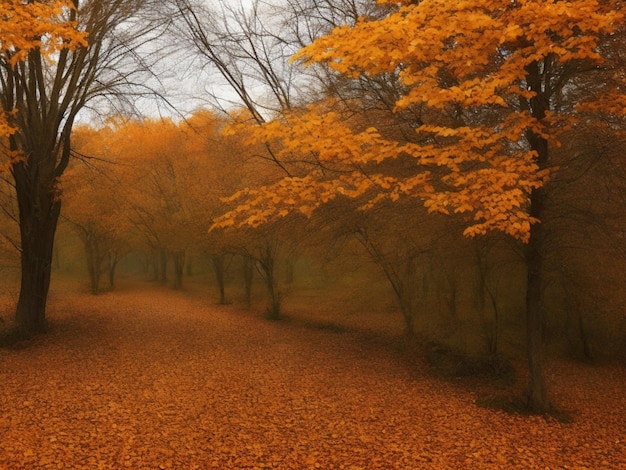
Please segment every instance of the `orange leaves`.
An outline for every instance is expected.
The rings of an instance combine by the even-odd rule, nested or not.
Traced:
[[[603,11],[597,1],[547,2],[535,0],[515,2],[488,0],[469,2],[451,2],[444,0],[427,0],[401,7],[383,19],[375,21],[362,21],[354,28],[339,28],[299,52],[295,57],[308,63],[321,62],[348,76],[369,75],[400,71],[400,79],[410,90],[396,103],[401,108],[417,103],[423,103],[440,108],[451,102],[464,106],[495,105],[507,107],[504,95],[524,93],[525,89],[519,84],[526,76],[525,67],[532,62],[552,55],[563,63],[573,60],[600,60],[597,49],[599,33],[610,31],[623,19],[623,14],[617,10]],[[443,83],[439,74],[443,69],[454,78],[454,83]],[[494,62],[501,62],[497,69],[493,67]]]
[[[50,61],[55,53],[62,49],[67,48],[71,49],[86,45],[86,34],[77,30],[77,22],[68,20],[68,12],[73,11],[74,7],[72,2],[67,0],[58,0],[50,2],[26,2],[19,0],[1,0],[0,5],[2,16],[0,23],[0,62],[10,67],[14,67],[18,62],[23,61],[32,50],[39,49]],[[1,110],[0,115],[0,138],[10,135],[16,130],[11,124],[7,114],[8,110]]]
[[[55,328],[33,348],[2,350],[2,387],[0,422],[0,468],[153,469],[163,468],[186,469],[357,469],[380,470],[434,468],[500,469],[505,468],[625,468],[626,456],[623,427],[626,379],[622,366],[607,364],[592,367],[571,361],[551,361],[552,387],[559,401],[577,413],[568,425],[549,417],[534,417],[477,406],[477,399],[504,401],[512,393],[521,393],[521,384],[507,389],[488,381],[434,379],[426,364],[411,356],[411,366],[386,342],[363,341],[357,334],[366,328],[370,338],[381,331],[375,325],[397,325],[385,315],[383,321],[371,307],[355,316],[335,311],[324,314],[319,302],[303,296],[304,311],[294,308],[292,324],[266,321],[230,306],[226,310],[194,295],[173,294],[149,286],[142,291],[122,289],[94,299],[67,282],[53,284],[51,320],[64,328]],[[317,323],[330,314],[334,323],[356,333],[345,333],[301,326]]]
[[[0,31],[0,53],[7,62],[13,66],[20,61],[25,59],[31,49],[38,48],[46,55],[52,54],[63,48],[74,48],[86,45],[86,34],[77,30],[77,23],[68,19],[68,13],[75,8],[71,1],[63,0],[56,0],[52,2],[25,2],[18,0],[3,0],[0,4],[2,8],[2,27]]]
[[[219,135],[224,121],[208,111],[200,111],[184,121],[177,122],[167,119],[143,120],[111,119],[108,126],[98,129],[78,127],[73,135],[74,148],[79,154],[95,157],[86,165],[81,164],[69,169],[65,179],[66,214],[72,221],[90,224],[112,235],[121,234],[124,239],[136,246],[146,245],[151,249],[181,250],[187,247],[208,243],[207,230],[216,214],[226,210],[220,198],[235,191],[242,177],[242,158],[240,149],[234,139]]]
[[[365,209],[384,199],[395,201],[406,195],[422,201],[431,212],[467,214],[468,226],[465,235],[472,236],[492,230],[502,231],[526,242],[532,224],[538,222],[527,214],[531,192],[546,183],[550,172],[544,160],[537,164],[538,152],[530,140],[543,139],[551,146],[559,145],[559,135],[573,125],[573,115],[550,112],[553,85],[560,87],[571,77],[558,67],[578,61],[601,62],[599,45],[602,34],[614,31],[623,19],[623,12],[599,0],[574,0],[567,2],[488,0],[461,1],[425,0],[418,2],[382,2],[394,7],[387,16],[379,19],[362,19],[353,27],[340,27],[298,52],[293,58],[308,64],[321,63],[348,77],[394,75],[404,87],[394,106],[397,113],[412,112],[420,116],[416,135],[394,138],[377,129],[352,122],[331,104],[323,103],[290,113],[266,125],[238,127],[250,144],[270,144],[279,160],[307,162],[311,168],[297,166],[299,179],[290,178],[268,187],[248,191],[244,204],[220,222],[235,218],[234,224],[258,224],[297,210],[309,216],[313,209],[339,195],[359,199]],[[537,69],[547,82],[539,86],[531,86],[531,70]],[[623,100],[617,99],[611,111],[623,112]],[[537,113],[532,100],[545,101]],[[395,162],[401,160],[405,165],[400,172]]]
[[[313,174],[303,178],[292,177],[283,179],[272,185],[255,188],[248,188],[240,191],[224,201],[236,203],[236,207],[216,219],[211,229],[246,226],[257,227],[286,216],[294,212],[299,212],[307,217],[311,216],[314,210],[322,204],[334,199],[341,191],[339,181],[316,182]]]
[[[303,113],[294,113],[264,125],[245,128],[251,141],[270,142],[281,161],[313,155],[312,168],[305,176],[284,178],[274,184],[243,190],[228,200],[237,206],[218,219],[213,227],[259,226],[298,211],[308,217],[317,207],[339,196],[359,199],[361,209],[369,209],[382,200],[396,201],[403,197],[412,197],[424,202],[430,212],[453,213],[471,213],[466,235],[474,235],[491,230],[499,230],[525,241],[532,220],[523,213],[527,207],[530,192],[545,183],[549,172],[538,169],[533,151],[522,151],[512,154],[510,149],[519,143],[530,128],[538,135],[548,135],[545,126],[527,113],[510,113],[494,126],[482,125],[453,127],[429,124],[418,127],[418,135],[435,143],[401,142],[383,137],[377,129],[369,127],[360,132],[355,131],[338,112],[328,112],[326,106],[311,106]],[[388,171],[389,164],[400,157],[413,163],[399,175]]]
[[[0,137],[2,137],[10,135],[15,131],[14,127],[9,124],[4,113],[0,113]]]

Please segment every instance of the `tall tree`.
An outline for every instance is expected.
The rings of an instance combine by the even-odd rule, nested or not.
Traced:
[[[595,93],[578,94],[579,77],[613,66],[612,58],[601,45],[624,21],[617,2],[588,0],[547,2],[540,0],[489,0],[450,2],[443,0],[386,2],[391,11],[382,18],[364,18],[355,26],[338,27],[297,54],[307,64],[322,63],[344,77],[356,79],[395,74],[403,88],[395,104],[396,113],[411,111],[414,134],[406,141],[391,139],[374,126],[356,129],[346,124],[344,115],[328,111],[328,105],[312,106],[307,113],[294,113],[252,131],[257,140],[283,142],[279,152],[305,151],[317,155],[319,165],[299,177],[288,177],[272,186],[240,193],[246,204],[226,215],[218,224],[259,224],[298,210],[308,215],[317,207],[341,194],[353,197],[368,195],[367,209],[383,199],[395,200],[407,196],[421,199],[430,212],[463,213],[468,221],[464,234],[474,236],[493,231],[502,231],[524,242],[528,270],[526,305],[528,325],[528,353],[530,373],[529,407],[538,412],[550,407],[542,370],[543,270],[545,233],[542,224],[551,171],[550,146],[558,145],[560,135],[576,122],[576,107],[587,99],[598,99],[599,86]]]
[[[12,15],[6,23],[19,22],[25,10],[32,10],[33,22],[48,18],[54,23],[71,27],[74,33],[60,36],[58,30],[37,28],[26,34],[34,46],[24,51],[19,44],[3,49],[0,59],[0,104],[12,133],[8,139],[8,150],[16,157],[11,161],[10,170],[14,179],[19,211],[21,260],[21,286],[16,311],[16,325],[25,334],[44,330],[47,295],[49,287],[54,238],[61,206],[56,182],[69,164],[71,131],[80,111],[94,98],[110,99],[134,88],[136,93],[146,93],[145,80],[139,80],[138,74],[146,71],[147,60],[141,59],[148,38],[156,38],[160,27],[166,20],[153,13],[159,4],[150,0],[87,0],[74,2],[8,2]],[[150,12],[154,18],[141,17]]]

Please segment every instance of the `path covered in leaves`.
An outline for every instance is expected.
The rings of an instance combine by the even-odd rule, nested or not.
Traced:
[[[575,412],[572,424],[549,419],[515,415],[476,406],[476,394],[457,384],[435,378],[401,360],[394,350],[365,342],[351,333],[308,328],[287,322],[267,322],[254,313],[218,306],[177,293],[153,290],[148,293],[120,292],[97,297],[56,293],[51,302],[52,332],[22,349],[0,349],[0,469],[122,469],[274,468],[278,469],[561,468],[626,468],[626,375],[623,368],[573,366],[555,368],[550,377],[554,395]]]

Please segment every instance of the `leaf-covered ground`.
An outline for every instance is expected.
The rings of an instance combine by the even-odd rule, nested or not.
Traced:
[[[166,291],[153,290],[147,293],[119,292],[97,297],[72,293],[54,295],[51,302],[52,332],[19,349],[0,349],[0,468],[5,469],[137,469],[274,468],[279,469],[560,468],[626,468],[626,372],[618,366],[593,367],[570,364],[552,364],[549,372],[553,395],[575,413],[573,423],[547,418],[516,415],[477,406],[477,393],[470,387],[431,376],[419,365],[410,365],[389,347],[365,341],[354,333],[304,327],[293,322],[268,322],[255,314]]]

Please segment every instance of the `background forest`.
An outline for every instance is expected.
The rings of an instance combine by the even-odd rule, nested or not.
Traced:
[[[51,133],[55,170],[47,193],[56,196],[46,203],[61,210],[51,262],[53,276],[84,276],[91,294],[98,295],[135,280],[158,282],[174,290],[201,285],[214,290],[216,302],[244,304],[274,319],[297,316],[319,324],[369,328],[380,334],[402,334],[437,351],[452,351],[455,357],[518,358],[525,356],[532,322],[549,354],[588,360],[626,361],[626,291],[622,288],[626,262],[626,123],[624,119],[625,35],[620,2],[455,2],[375,2],[363,0],[290,0],[246,3],[175,0],[168,2],[128,2],[133,8],[106,1],[107,8],[79,7],[77,20],[89,43],[58,57],[55,66],[29,55],[23,70],[4,58],[1,87],[4,110],[22,109],[10,84],[23,71],[26,84],[35,77],[27,72],[50,66],[62,81],[71,75],[60,67],[83,60],[75,82],[60,83],[56,96],[66,109],[51,108],[40,98],[42,122],[57,110],[57,132]],[[20,198],[20,166],[34,167],[11,152],[27,149],[24,136],[39,134],[31,118],[18,122],[5,153],[12,170],[1,173],[1,275],[9,279],[24,273],[24,204]],[[541,316],[528,316],[531,277],[537,271]],[[439,50],[416,33],[413,43],[405,23],[422,27]],[[547,403],[540,385],[532,407],[543,410]],[[30,98],[25,85],[25,108],[33,110]],[[364,313],[378,321],[363,326]],[[53,80],[56,75],[45,72],[40,80]]]

